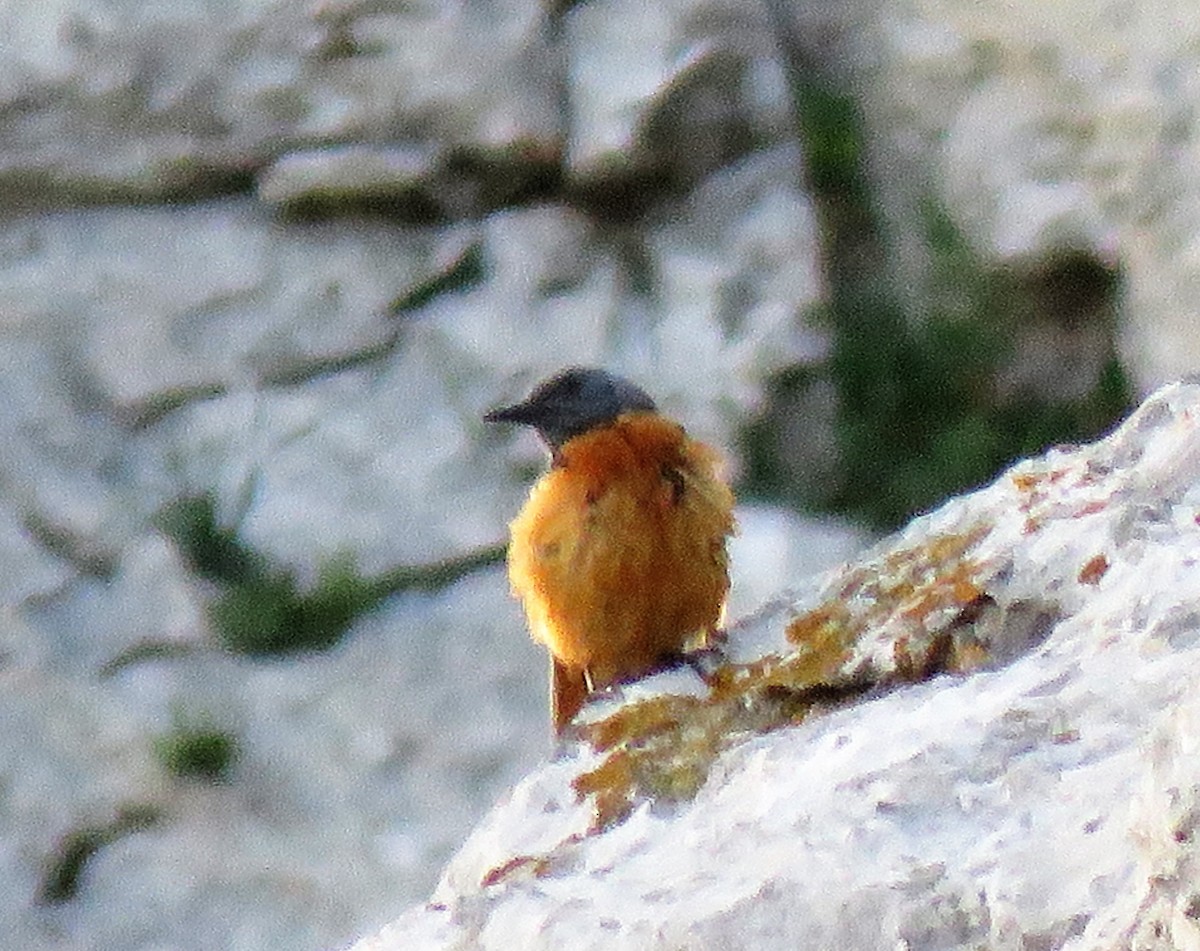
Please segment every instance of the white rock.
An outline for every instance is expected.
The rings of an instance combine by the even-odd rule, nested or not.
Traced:
[[[775,605],[731,632],[730,654],[748,662],[750,645],[787,664],[785,631],[847,635],[850,650],[807,682],[850,685],[872,680],[891,686],[781,728],[728,734],[695,796],[656,798],[612,780],[595,788],[629,794],[633,809],[625,819],[571,784],[615,755],[634,755],[639,746],[592,749],[586,738],[649,714],[653,681],[590,713],[583,740],[525,779],[482,823],[448,867],[430,905],[410,911],[356,951],[410,947],[404,936],[420,935],[422,947],[534,948],[815,947],[1111,947],[1115,937],[1162,920],[1182,948],[1195,942],[1194,893],[1172,876],[1194,868],[1193,684],[1200,670],[1198,513],[1200,509],[1200,383],[1167,386],[1107,440],[1022,463],[984,490],[951,502],[826,579],[797,603]],[[681,743],[706,727],[696,708],[680,707]],[[788,689],[780,678],[767,694],[738,693],[737,711]],[[830,644],[812,640],[813,663]],[[663,761],[681,755],[668,741]]]
[[[821,298],[811,209],[791,183],[793,155],[779,149],[714,177],[680,215],[655,225],[649,246],[652,286],[638,293],[630,267],[580,216],[560,208],[540,207],[492,215],[477,229],[486,278],[475,286],[434,299],[415,316],[396,318],[401,344],[373,368],[294,387],[247,388],[188,408],[159,426],[161,483],[170,484],[169,472],[196,490],[217,488],[226,520],[241,523],[251,542],[311,575],[317,561],[352,550],[365,571],[379,571],[398,562],[429,559],[500,539],[524,488],[512,480],[513,456],[496,448],[505,435],[482,424],[484,411],[522,395],[534,382],[572,364],[605,365],[641,381],[691,432],[729,451],[737,428],[760,402],[768,373],[785,363],[816,358],[824,341],[803,325],[802,312]],[[522,461],[541,465],[542,451],[532,439],[511,440]],[[365,346],[373,325],[356,310],[341,333],[359,321]],[[300,353],[320,352],[314,343]]]
[[[70,833],[111,823],[121,808],[161,803],[164,785],[143,736],[122,701],[93,684],[25,666],[6,665],[0,671],[0,715],[5,727],[0,733],[0,768],[6,776],[0,794],[0,926],[8,939],[26,947],[45,947],[54,926],[52,914],[33,906],[53,859]],[[37,636],[6,613],[0,621],[0,640],[30,640]]]
[[[650,4],[627,0],[602,0],[574,6],[565,17],[567,80],[565,89],[571,115],[568,164],[583,176],[636,164],[653,154],[665,159],[672,169],[686,172],[689,179],[718,168],[738,148],[726,140],[748,124],[774,137],[787,123],[787,96],[774,53],[774,42],[761,11],[754,6],[719,0],[679,0]]]
[[[36,542],[23,523],[23,513],[14,506],[10,500],[0,505],[0,605],[14,605],[32,596],[49,594],[66,581],[71,574],[69,566],[63,561],[55,558],[41,545]]]
[[[158,197],[189,183],[227,188],[286,144],[377,139],[381,128],[411,139],[491,148],[556,140],[560,133],[542,11],[538,5],[511,2],[391,4],[270,0],[231,4],[217,0],[197,0],[148,11],[139,3],[94,4],[63,0],[47,4],[7,6],[0,14],[0,28],[12,53],[0,65],[0,140],[4,145],[0,176],[17,186],[22,199],[122,194]]]
[[[815,364],[827,354],[827,335],[807,322],[808,313],[824,299],[818,231],[811,202],[798,186],[802,158],[792,146],[763,151],[709,177],[690,195],[680,212],[673,209],[654,222],[650,235],[655,282],[642,309],[655,326],[652,349],[631,366],[652,380],[664,406],[677,410],[692,431],[723,446],[732,443],[731,419],[741,420],[763,401],[763,383],[771,373],[796,364]]]
[[[237,658],[202,647],[183,657],[141,661],[100,679],[87,669],[95,660],[78,649],[65,658],[16,649],[44,638],[46,634],[4,615],[0,643],[10,664],[0,671],[0,716],[6,728],[0,742],[0,766],[8,778],[0,795],[0,932],[23,937],[23,947],[51,947],[42,929],[52,922],[60,939],[98,947],[253,947],[317,947],[347,941],[366,916],[382,924],[390,915],[398,892],[420,896],[476,817],[544,751],[548,738],[543,657],[528,635],[499,568],[466,579],[445,593],[399,598],[360,622],[336,651],[286,661]],[[110,821],[115,811],[130,804],[156,807],[161,817],[150,828],[103,845],[83,868],[76,896],[58,906],[30,906],[57,843],[74,831]],[[180,723],[206,725],[233,733],[241,751],[228,782],[214,784],[170,778],[152,756],[154,740]],[[105,634],[90,650],[99,655],[119,627],[157,633],[139,622],[139,609],[116,597],[84,632]],[[148,601],[151,620],[171,606]]]
[[[841,45],[861,73],[859,87],[871,125],[872,168],[893,217],[902,259],[912,261],[919,205],[931,194],[944,202],[952,218],[988,260],[1023,260],[1066,249],[1087,251],[1121,268],[1125,289],[1121,356],[1144,391],[1200,368],[1200,338],[1194,316],[1200,296],[1200,260],[1193,237],[1200,223],[1200,152],[1190,115],[1200,87],[1196,40],[1200,29],[1176,0],[1115,7],[1094,4],[1052,5],[1026,0],[991,9],[965,0],[906,0],[900,3],[846,5],[841,18],[842,31],[861,40]]]
[[[354,145],[303,152],[292,152],[283,156],[261,175],[258,182],[258,196],[269,204],[279,204],[310,196],[363,197],[398,194],[418,186],[423,175],[427,175],[434,157],[430,150],[387,148]]]
[[[89,465],[46,480],[47,456],[13,433],[18,452],[0,464],[40,490],[47,515],[89,538],[114,521],[120,495],[93,475],[104,466],[132,472],[140,491],[128,515],[141,517],[181,491],[217,490],[227,524],[244,514],[250,539],[294,565],[351,548],[368,571],[496,540],[517,502],[505,454],[479,448],[482,412],[570,363],[603,364],[642,380],[694,433],[728,449],[735,429],[761,401],[763,382],[774,368],[821,355],[823,338],[803,325],[803,313],[822,298],[812,209],[798,188],[795,151],[778,148],[712,176],[683,206],[654,222],[646,248],[649,286],[638,287],[637,266],[578,214],[551,205],[492,215],[476,227],[399,230],[382,222],[283,225],[249,201],[219,201],[180,209],[110,208],[63,212],[23,219],[6,234],[0,298],[23,349],[11,351],[13,404],[63,428],[76,412],[60,381],[68,376],[104,422],[190,389],[225,394],[187,407],[135,441],[114,424],[97,440],[97,418],[71,432],[69,442]],[[446,266],[446,252],[478,238],[485,278],[473,288],[434,299],[416,315],[388,316],[390,302]],[[341,373],[299,387],[270,384],[281,368],[386,346],[391,339],[395,351],[362,373]],[[103,531],[115,550],[132,529]],[[36,402],[17,398],[33,386],[47,394]],[[97,516],[78,513],[109,500]]]
[[[254,380],[260,369],[377,343],[388,329],[383,315],[391,298],[428,275],[438,236],[418,229],[402,234],[379,223],[360,222],[348,227],[323,224],[282,229],[266,210],[244,199],[192,205],[185,210],[157,207],[66,211],[22,219],[8,240],[13,247],[0,271],[0,302],[30,340],[36,327],[42,349],[52,340],[88,383],[116,405],[132,404],[173,388],[215,384],[227,387]]]
[[[730,595],[727,604],[726,617],[731,620],[745,616],[802,579],[821,573],[850,558],[864,547],[869,539],[861,529],[830,519],[821,520],[803,517],[790,510],[765,505],[743,504],[736,508],[738,532],[729,542],[731,577]]]

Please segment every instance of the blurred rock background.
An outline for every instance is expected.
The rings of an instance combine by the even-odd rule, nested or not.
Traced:
[[[744,503],[734,557],[733,614],[1025,453],[1107,428],[1139,393],[1200,363],[1192,310],[1200,285],[1195,128],[1196,25],[1169,1],[1080,9],[1022,1],[997,14],[962,0],[873,3],[593,0],[542,5],[494,0],[201,0],[171,4],[60,0],[0,6],[0,597],[0,932],[21,948],[323,948],[345,943],[421,899],[477,817],[547,750],[542,654],[529,640],[498,563],[505,525],[543,461],[531,437],[484,429],[479,416],[567,363],[603,364],[639,381],[696,434],[725,448]]]

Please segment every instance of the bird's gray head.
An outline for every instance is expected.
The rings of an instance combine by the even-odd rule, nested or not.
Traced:
[[[634,411],[656,411],[656,405],[646,393],[635,385],[602,369],[573,367],[539,384],[525,401],[490,412],[483,418],[489,422],[511,422],[530,426],[535,429],[551,450],[556,450],[573,437],[611,422],[623,413]]]

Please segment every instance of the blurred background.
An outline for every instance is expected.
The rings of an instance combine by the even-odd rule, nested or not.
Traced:
[[[732,617],[1026,454],[1105,431],[1147,390],[1200,366],[1200,153],[1195,140],[1200,24],[1164,0],[1132,5],[954,0],[596,0],[535,3],[515,0],[6,0],[0,17],[0,935],[20,949],[314,949],[339,947],[427,896],[445,859],[511,783],[550,751],[543,653],[529,640],[501,568],[505,527],[544,462],[532,435],[484,427],[480,416],[568,364],[600,364],[638,381],[695,434],[725,451],[740,499]]]

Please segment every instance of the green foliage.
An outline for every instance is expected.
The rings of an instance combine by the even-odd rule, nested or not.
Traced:
[[[112,821],[104,824],[84,826],[65,834],[48,857],[37,889],[36,900],[39,904],[60,904],[74,898],[78,892],[87,864],[101,849],[127,835],[150,828],[162,818],[158,807],[147,804],[129,804],[120,808]]]
[[[438,297],[448,294],[463,292],[479,285],[486,278],[486,265],[482,242],[473,242],[444,270],[415,284],[392,301],[388,309],[391,315],[396,316],[419,310]]]
[[[256,656],[273,656],[334,648],[355,620],[395,593],[411,590],[435,590],[453,583],[470,572],[498,563],[504,556],[504,545],[492,545],[427,564],[397,566],[373,578],[360,573],[352,557],[333,558],[319,569],[315,583],[304,589],[291,571],[276,565],[243,541],[236,528],[220,525],[211,494],[184,496],[166,505],[156,517],[156,525],[176,543],[191,569],[217,587],[208,609],[213,630],[221,645],[231,652]],[[139,656],[154,656],[155,644],[138,647]],[[121,657],[114,670],[128,662],[128,658]]]
[[[838,395],[837,445],[845,473],[840,486],[822,506],[850,514],[878,528],[891,528],[953,494],[981,484],[1015,459],[1040,452],[1053,443],[1093,438],[1108,429],[1129,409],[1133,391],[1115,356],[1102,365],[1091,391],[1079,400],[1053,401],[1030,392],[1006,393],[999,384],[1000,373],[1014,360],[1013,340],[1031,320],[1030,294],[1013,273],[985,270],[944,214],[928,213],[926,241],[933,255],[932,312],[916,320],[890,298],[841,294],[841,305],[831,316],[834,344],[827,370]],[[1100,274],[1109,292],[1117,285],[1112,275]]]
[[[976,486],[1016,459],[1037,452],[1054,443],[1092,437],[1104,431],[1127,410],[1132,392],[1116,360],[1110,360],[1092,392],[1082,400],[1054,404],[1029,397],[996,402],[994,381],[1006,350],[993,322],[936,317],[912,328],[896,322],[881,327],[872,347],[861,347],[853,335],[838,335],[830,367],[841,399],[836,433],[845,476],[839,490],[825,504],[881,528],[895,527],[916,512],[935,506],[943,497]]]
[[[177,716],[170,732],[156,739],[154,746],[157,757],[168,773],[178,778],[206,780],[212,782],[226,781],[239,756],[239,747],[236,736],[207,722],[189,722]]]
[[[376,583],[361,576],[349,558],[323,566],[314,586],[303,591],[290,571],[271,565],[267,558],[247,545],[234,528],[219,525],[213,498],[207,494],[179,498],[161,510],[156,523],[179,547],[189,566],[201,576],[217,584],[219,590],[210,605],[210,618],[221,645],[232,652],[256,655],[274,655],[313,650],[324,650],[336,645],[352,622],[362,613],[375,607],[385,594]]]
[[[1009,314],[983,304],[1000,298],[987,294],[976,296],[966,316],[935,313],[923,321],[911,322],[897,306],[886,300],[862,301],[860,310],[833,315],[833,351],[824,369],[838,399],[834,429],[839,468],[835,484],[817,492],[790,474],[779,458],[786,450],[773,440],[771,429],[779,420],[764,420],[747,430],[742,446],[747,450],[749,493],[784,498],[808,508],[847,514],[878,529],[891,529],[949,496],[986,482],[1007,464],[1057,443],[1093,438],[1107,430],[1129,410],[1133,394],[1128,379],[1114,357],[1104,363],[1091,390],[1080,399],[1051,402],[1028,393],[1000,396],[996,380],[1011,355]],[[772,399],[786,407],[811,383],[811,376],[791,374],[777,378]],[[1014,288],[1007,301],[1019,298]]]
[[[844,200],[865,200],[866,188],[862,174],[863,140],[857,103],[853,96],[807,76],[793,90],[797,109],[799,130],[804,146],[809,186],[816,192]]]
[[[810,185],[816,201],[828,255],[829,305],[822,317],[831,332],[832,353],[818,373],[787,371],[773,381],[770,401],[776,412],[747,428],[741,441],[747,462],[746,494],[783,498],[807,508],[844,513],[883,530],[894,527],[949,495],[983,483],[1009,462],[1058,442],[1092,438],[1110,427],[1130,406],[1133,391],[1114,355],[1102,367],[1090,392],[1081,399],[1054,402],[1035,394],[1000,386],[1002,372],[1014,362],[1013,343],[1022,329],[1048,317],[1036,304],[1037,293],[1050,302],[1051,316],[1062,327],[1076,330],[1112,300],[1118,276],[1086,255],[1067,254],[1044,274],[1043,286],[1031,289],[1013,274],[983,267],[949,217],[931,203],[920,223],[931,258],[927,312],[910,314],[896,290],[861,160],[865,152],[862,124],[852,97],[810,72],[797,69],[790,78]],[[822,483],[788,470],[782,415],[801,406],[815,376],[831,385],[838,410],[833,426],[838,462],[836,473]]]
[[[155,517],[155,525],[175,542],[190,568],[205,579],[219,583],[238,584],[258,576],[265,571],[265,560],[240,539],[235,528],[220,526],[214,498],[208,493],[181,497],[165,505]]]
[[[336,645],[356,618],[378,604],[380,596],[373,584],[358,573],[350,561],[323,566],[314,587],[306,591],[301,590],[291,572],[279,569],[269,570],[224,589],[211,604],[211,618],[222,645],[232,652],[262,656],[326,650]]]

